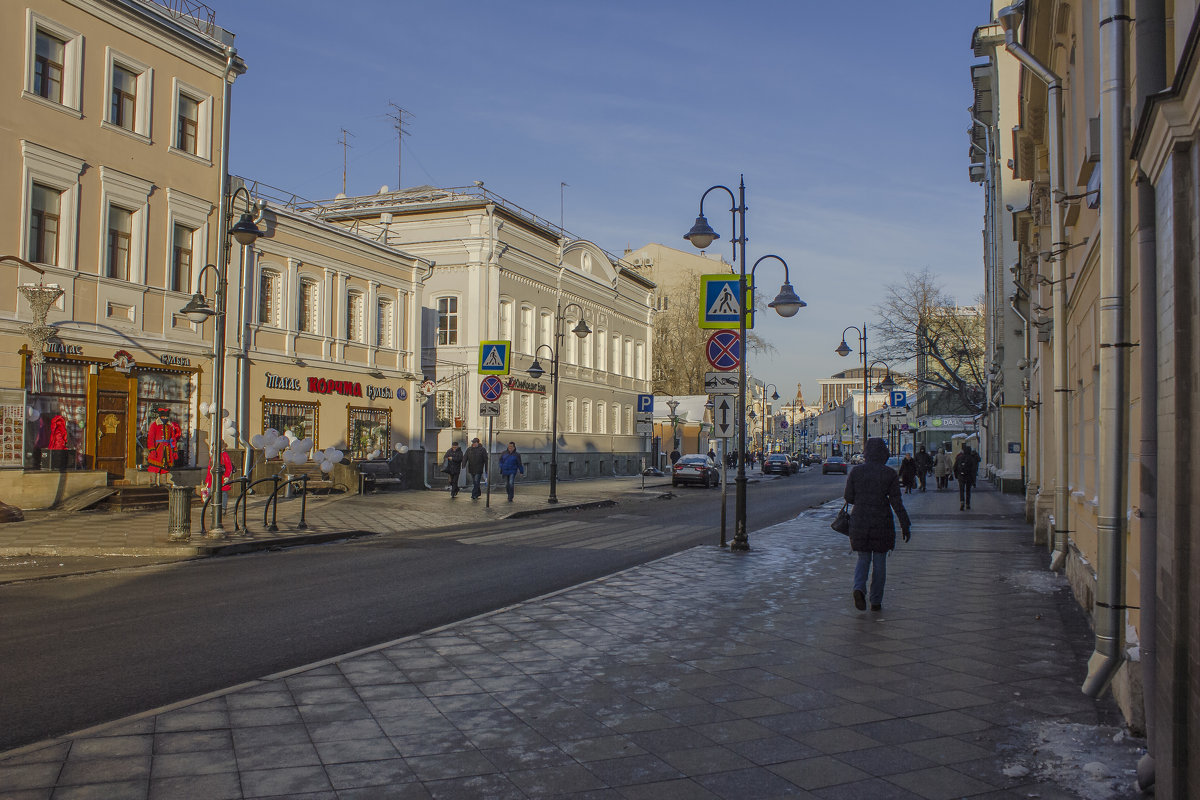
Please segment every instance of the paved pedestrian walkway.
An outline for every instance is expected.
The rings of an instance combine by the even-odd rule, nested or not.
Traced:
[[[1046,552],[1033,546],[1017,500],[981,487],[972,512],[959,512],[956,492],[906,495],[914,519],[913,540],[892,554],[882,612],[857,612],[849,596],[853,562],[843,538],[828,528],[834,505],[752,534],[749,554],[703,546],[516,606],[0,755],[0,798],[345,798],[688,798],[804,798],[885,800],[961,798],[1130,798],[1139,742],[1122,736],[1111,701],[1094,702],[1079,691],[1091,645],[1089,631],[1062,578],[1046,571]]]

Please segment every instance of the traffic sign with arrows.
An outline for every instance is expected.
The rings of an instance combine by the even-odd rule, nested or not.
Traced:
[[[733,435],[736,413],[736,398],[731,395],[714,395],[712,399],[714,404],[713,410],[714,426],[714,437],[719,438],[729,438]]]

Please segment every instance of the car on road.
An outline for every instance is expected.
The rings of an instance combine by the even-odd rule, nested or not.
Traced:
[[[887,458],[886,465],[894,470],[898,471],[903,457],[898,455],[894,455]]]
[[[678,486],[682,484],[698,484],[706,488],[718,485],[720,480],[719,471],[714,461],[706,455],[700,454],[684,455],[675,463],[672,469],[672,486]]]
[[[773,453],[767,455],[763,462],[761,470],[763,474],[776,474],[789,475],[796,471],[793,463],[789,457],[783,453]]]
[[[833,472],[838,472],[846,476],[848,470],[848,466],[844,457],[840,456],[828,456],[822,464],[821,470],[823,475]]]

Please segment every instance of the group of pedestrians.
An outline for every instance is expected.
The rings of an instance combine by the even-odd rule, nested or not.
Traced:
[[[455,441],[444,455],[441,469],[449,477],[451,498],[456,498],[460,489],[459,482],[464,464],[472,487],[471,500],[478,500],[482,495],[481,485],[488,466],[488,452],[478,438],[474,438],[465,452],[460,447],[459,442]],[[516,476],[525,472],[523,462],[514,442],[509,442],[505,450],[498,458],[500,473],[505,480],[508,502],[514,501]]]
[[[960,487],[960,510],[970,510],[971,491],[977,479],[980,457],[965,442],[951,462],[949,449],[930,456],[923,446],[916,456],[907,454],[896,471],[888,466],[889,451],[883,438],[871,438],[866,443],[863,463],[855,467],[847,477],[843,498],[852,507],[849,516],[849,535],[851,548],[857,555],[853,578],[852,598],[856,609],[865,612],[868,602],[872,611],[881,611],[886,578],[886,557],[896,546],[895,520],[899,521],[903,543],[911,540],[912,524],[901,497],[903,492],[911,493],[919,480],[921,491],[926,491],[926,477],[931,471],[938,480],[938,489],[945,488],[949,475],[953,475]]]

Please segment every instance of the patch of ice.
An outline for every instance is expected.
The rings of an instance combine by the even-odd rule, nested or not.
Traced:
[[[1133,784],[1137,761],[1144,751],[1139,742],[1120,729],[1069,723],[1043,722],[1023,725],[1016,730],[1023,739],[1023,756],[1004,767],[1004,775],[1011,777],[1034,776],[1041,780],[1051,782],[1087,800],[1122,800],[1133,795]]]
[[[1066,585],[1065,578],[1060,574],[1047,571],[1023,571],[1008,573],[1000,577],[1013,584],[1018,588],[1044,594],[1054,593]]]

